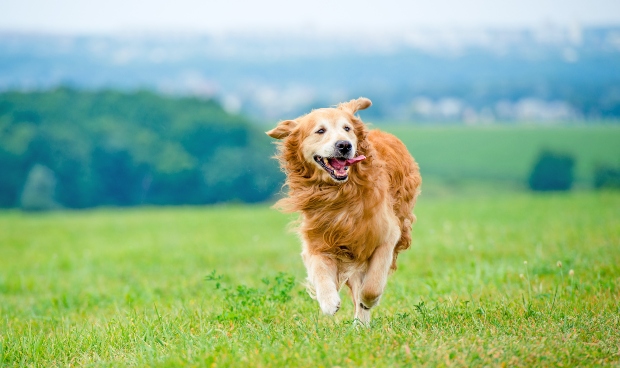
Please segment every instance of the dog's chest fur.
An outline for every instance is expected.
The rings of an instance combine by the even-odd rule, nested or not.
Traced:
[[[322,208],[302,211],[300,232],[311,252],[318,252],[330,254],[342,261],[358,263],[367,261],[372,255],[377,247],[385,243],[395,244],[400,236],[399,222],[393,211],[392,200],[386,200],[386,196],[390,196],[387,189],[379,186],[374,186],[363,192],[354,194],[350,193],[351,198],[339,198],[333,203],[325,202]]]
[[[400,230],[396,221],[388,216],[381,216],[377,215],[371,220],[365,222],[364,228],[359,229],[347,234],[345,232],[350,231],[348,224],[358,222],[353,219],[347,220],[345,225],[336,220],[331,224],[325,224],[323,234],[318,234],[316,230],[304,231],[307,228],[316,228],[316,225],[304,221],[302,224],[302,232],[307,238],[307,243],[312,251],[331,254],[342,261],[349,262],[365,262],[371,257],[377,247],[386,243],[390,243],[395,244],[400,235]]]

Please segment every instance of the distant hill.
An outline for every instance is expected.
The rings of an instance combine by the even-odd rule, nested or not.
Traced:
[[[268,199],[278,190],[283,178],[271,156],[274,148],[262,131],[243,117],[226,113],[216,101],[196,98],[169,98],[143,91],[128,93],[113,91],[88,92],[62,88],[46,92],[7,92],[0,95],[0,207],[21,206],[32,209],[59,207],[80,208],[105,205],[124,206],[144,204],[204,204],[228,201],[258,202]]]
[[[172,95],[197,95],[219,100],[227,111],[238,112],[266,121],[290,118],[306,112],[312,107],[329,105],[362,95],[372,98],[375,106],[363,115],[373,119],[397,121],[458,121],[476,123],[524,121],[619,120],[620,113],[620,27],[582,28],[575,24],[568,27],[545,25],[533,29],[513,30],[406,30],[397,34],[332,36],[307,34],[59,36],[5,33],[0,35],[0,89],[40,90],[64,86],[91,89],[109,88],[127,90],[150,89]]]

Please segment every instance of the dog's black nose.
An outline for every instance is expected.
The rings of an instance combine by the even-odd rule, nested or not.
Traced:
[[[335,145],[338,151],[342,154],[346,154],[350,152],[352,148],[352,144],[348,141],[342,140],[338,141],[337,141]]]

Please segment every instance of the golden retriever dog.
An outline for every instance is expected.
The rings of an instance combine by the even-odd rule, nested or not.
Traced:
[[[294,120],[281,121],[268,135],[279,140],[277,158],[287,178],[288,196],[278,201],[275,206],[285,212],[300,212],[298,231],[302,242],[302,259],[307,271],[307,286],[310,295],[317,300],[323,313],[333,316],[340,308],[339,290],[345,283],[350,290],[355,307],[355,319],[368,326],[370,320],[370,310],[378,304],[384,291],[389,273],[396,268],[397,255],[411,245],[411,225],[415,220],[413,209],[421,183],[419,167],[400,140],[393,135],[377,130],[369,130],[355,113],[372,105],[368,98],[358,98],[331,108],[318,109]]]

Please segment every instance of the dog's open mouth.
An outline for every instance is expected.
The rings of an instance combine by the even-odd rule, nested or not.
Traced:
[[[332,176],[335,180],[340,181],[346,180],[348,177],[348,170],[350,166],[365,159],[366,157],[362,155],[352,158],[348,159],[343,157],[324,157],[317,155],[313,157],[317,163]]]

